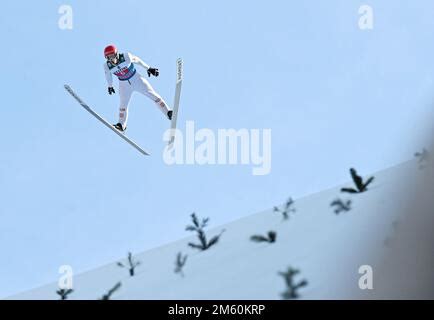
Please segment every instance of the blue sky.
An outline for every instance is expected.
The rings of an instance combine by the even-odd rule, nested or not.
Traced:
[[[5,296],[56,280],[59,265],[70,264],[78,273],[123,257],[127,251],[142,251],[186,236],[185,228],[191,212],[210,217],[214,226],[269,208],[284,201],[288,196],[299,197],[348,181],[348,167],[355,166],[364,175],[409,159],[415,151],[423,147],[431,116],[434,66],[434,26],[432,1],[304,1],[296,3],[286,1],[248,2],[144,1],[94,1],[7,2],[3,4],[0,25],[4,63],[1,83],[4,133],[0,145],[0,189],[3,201],[0,211],[0,296]],[[117,121],[118,96],[108,96],[102,67],[104,46],[111,43],[140,56],[145,62],[160,69],[161,77],[151,79],[154,88],[171,103],[174,90],[176,58],[183,57],[185,70],[179,122],[182,130],[187,120],[194,120],[197,128],[270,128],[272,132],[272,172],[265,176],[252,176],[250,166],[166,166],[162,160],[162,134],[169,124],[149,99],[136,94],[131,101],[128,135],[153,154],[145,158],[87,114],[62,88],[69,83],[87,103],[110,121]],[[374,8],[374,30],[362,31],[358,28],[358,7],[367,3]],[[58,9],[63,4],[71,5],[74,11],[74,30],[60,30]]]

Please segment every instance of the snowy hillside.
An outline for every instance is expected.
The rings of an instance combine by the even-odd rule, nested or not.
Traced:
[[[139,263],[132,278],[127,269],[120,266],[115,262],[92,271],[74,277],[74,290],[67,299],[98,299],[120,281],[122,286],[114,292],[112,299],[282,299],[282,294],[289,291],[284,278],[279,272],[287,272],[289,267],[301,270],[294,278],[294,285],[306,280],[308,284],[295,291],[302,299],[393,298],[434,298],[432,234],[433,216],[423,210],[412,210],[414,193],[421,180],[413,178],[427,176],[426,171],[419,169],[417,161],[410,161],[401,165],[363,177],[376,176],[366,192],[354,194],[340,192],[341,187],[352,187],[354,182],[299,199],[289,206],[288,219],[284,219],[282,212],[273,209],[258,213],[220,227],[213,227],[211,219],[205,232],[208,239],[221,234],[218,242],[204,252],[187,246],[189,242],[199,243],[195,233],[186,231],[190,236],[177,242],[136,255],[132,258]],[[11,299],[60,299],[56,292],[57,282],[43,287],[11,297]],[[363,265],[371,265],[373,272],[373,290],[360,290],[359,285],[359,268]],[[276,233],[275,242],[257,242],[250,240],[253,235],[266,235],[270,230]],[[180,252],[188,257],[181,273],[174,273],[176,256]],[[344,210],[337,215],[330,203],[339,198],[343,200]],[[199,218],[206,218],[206,212],[197,212]],[[345,211],[346,200],[352,200],[348,207],[349,211]],[[124,265],[128,265],[125,258],[119,259]],[[186,219],[184,227],[192,222]]]

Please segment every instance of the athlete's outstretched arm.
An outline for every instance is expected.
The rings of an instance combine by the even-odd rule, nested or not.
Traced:
[[[104,66],[105,76],[107,81],[108,87],[113,87],[113,80],[112,75],[107,65],[107,63],[105,63]]]
[[[129,54],[132,64],[133,63],[141,66],[147,70],[151,67],[150,66],[146,64],[143,60],[136,56],[130,53]]]

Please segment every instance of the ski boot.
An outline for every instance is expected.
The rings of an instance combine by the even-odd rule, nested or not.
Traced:
[[[112,126],[117,129],[119,131],[123,133],[125,132],[127,128],[122,125],[121,123],[118,123]]]

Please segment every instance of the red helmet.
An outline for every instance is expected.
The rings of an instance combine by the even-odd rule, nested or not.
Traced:
[[[104,55],[106,58],[110,55],[117,54],[118,52],[117,48],[114,45],[111,45],[107,46],[104,50]]]

